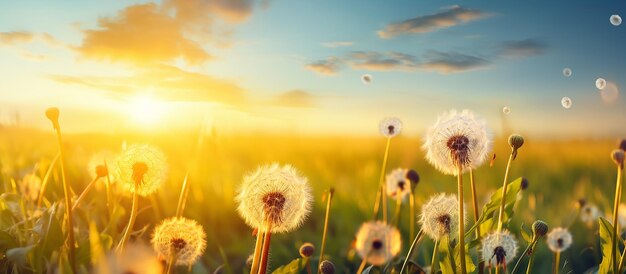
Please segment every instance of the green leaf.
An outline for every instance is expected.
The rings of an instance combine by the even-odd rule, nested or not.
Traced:
[[[275,274],[295,274],[299,273],[307,267],[308,259],[309,258],[299,258],[294,260],[289,263],[278,268],[271,273]]]
[[[378,268],[375,268],[374,265],[370,265],[370,266],[364,269],[362,273],[363,274],[367,274],[380,273],[380,271],[378,271]]]
[[[48,211],[44,212],[41,218],[39,218],[33,230],[34,231],[39,234],[41,240],[39,241],[38,245],[38,249],[41,250],[40,255],[44,257],[49,258],[52,253],[60,248],[64,243],[65,237],[62,231],[61,225],[59,221],[56,217],[55,211],[58,207],[54,206]]]
[[[520,232],[522,236],[522,237],[527,243],[531,243],[532,241],[532,232],[528,230],[529,229],[525,227],[523,223],[522,223],[520,228]]]
[[[473,273],[476,268],[475,264],[474,264],[470,255],[469,248],[471,243],[467,243],[465,246],[465,262],[467,273]],[[461,263],[460,245],[457,244],[454,250],[455,261]]]
[[[444,273],[456,273],[456,265],[454,261],[453,251],[450,245],[449,238],[448,236],[443,236],[439,241],[438,250],[440,261],[440,270]]]
[[[499,214],[499,210],[502,200],[502,187],[497,190],[494,193],[491,197],[489,202],[484,206],[480,217],[470,229],[466,233],[466,238],[471,237],[477,227],[481,226],[481,233],[486,233],[491,230],[492,226],[497,225],[497,216],[493,216]],[[517,199],[517,194],[521,189],[522,178],[520,177],[507,184],[507,190],[505,195],[506,201],[505,206],[505,210],[503,218],[503,223],[513,215],[513,206]],[[488,226],[483,226],[483,224],[491,224]]]
[[[17,247],[18,245],[17,241],[7,232],[0,230],[0,253],[4,253],[6,250]]]
[[[18,266],[22,268],[26,267],[28,263],[28,258],[32,253],[34,249],[35,245],[29,245],[29,246],[13,248],[6,251],[6,255],[7,259]]]
[[[612,232],[613,226],[607,220],[600,216],[599,221],[599,231],[602,259],[600,266],[599,264],[599,269],[598,273],[610,274],[614,273],[612,269],[612,258],[611,260],[612,252],[612,237],[613,233]]]

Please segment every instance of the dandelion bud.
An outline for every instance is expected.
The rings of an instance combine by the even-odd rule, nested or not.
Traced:
[[[320,263],[320,272],[323,274],[334,274],[335,272],[335,267],[333,263],[327,260],[325,260]]]
[[[517,151],[524,143],[524,139],[521,135],[515,134],[514,134],[510,136],[508,141],[510,146],[511,146],[513,151],[512,150],[513,159],[515,159],[517,155]]]
[[[548,224],[543,221],[539,220],[536,220],[532,225],[532,229],[534,237],[539,238],[544,236],[547,234],[548,230],[549,229]]]
[[[96,169],[96,173],[98,178],[106,177],[108,174],[108,168],[106,166],[102,165],[97,165],[95,169]]]
[[[299,251],[300,255],[304,258],[307,258],[312,256],[315,251],[315,247],[313,244],[309,243],[305,243],[300,247]]]
[[[626,139],[622,139],[619,144],[619,148],[624,151],[626,151]]]
[[[582,198],[581,198],[577,201],[577,205],[581,208],[585,206],[587,202],[586,199]]]
[[[521,183],[521,190],[524,190],[528,188],[529,184],[528,180],[524,177],[523,176]]]
[[[411,169],[406,174],[406,178],[410,181],[414,188],[419,182],[420,178],[418,174],[415,170]]]
[[[616,149],[611,153],[611,157],[616,164],[617,165],[621,168],[623,169],[624,163],[624,157],[625,159],[624,151],[620,149]]]
[[[48,108],[45,113],[46,117],[52,122],[54,129],[58,129],[59,128],[59,124],[58,121],[60,113],[59,109],[55,107],[50,107],[52,108]]]

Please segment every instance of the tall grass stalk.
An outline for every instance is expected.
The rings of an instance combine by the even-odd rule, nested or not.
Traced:
[[[409,214],[409,226],[410,234],[409,239],[413,238],[415,234],[415,207],[415,198],[413,188],[411,188],[411,190],[409,198],[409,209],[410,207]]]
[[[39,193],[37,203],[37,208],[40,208],[44,197],[45,191],[47,187],[52,171],[56,165],[60,157],[60,153],[57,153],[56,155],[50,164],[43,178],[42,182],[42,186]]]
[[[327,235],[328,226],[330,213],[331,204],[334,193],[334,189],[330,188],[328,191],[327,202],[326,209],[324,226],[323,230],[322,239],[319,258],[317,273],[320,273],[321,268],[320,270],[321,262],[325,259],[323,258],[324,254],[324,253]]]
[[[72,207],[72,210],[76,210],[78,206],[94,185],[101,177],[97,176],[86,186],[86,187],[76,200],[75,199],[74,203]]]
[[[470,179],[470,185],[472,196],[472,201],[474,217],[474,222],[476,223],[477,222],[479,218],[479,214],[476,191],[475,180],[473,169],[469,169]],[[478,273],[481,274],[483,273],[484,266],[484,262],[482,260],[478,265]],[[480,230],[480,226],[476,226],[476,239],[480,241],[480,237],[481,233]]]
[[[514,152],[512,151],[509,157],[506,168],[503,182],[501,203],[499,211],[498,220],[497,232],[499,233],[502,231],[504,212],[505,207],[506,203],[506,194],[508,183],[508,178],[511,164],[514,157]]]
[[[387,209],[386,190],[386,186],[384,180],[386,169],[390,144],[391,140],[391,137],[388,137],[387,140],[383,159],[379,181],[379,185],[374,206],[374,210],[373,219],[376,220],[379,212],[381,200],[382,200],[383,217],[383,221],[386,225],[387,221]]]
[[[622,186],[622,167],[619,165],[617,165],[617,177],[615,194],[613,214],[613,220],[612,243],[612,253],[611,258],[614,271],[620,269],[623,262],[623,255],[620,264],[618,267],[617,256],[617,235],[618,231],[617,227],[619,226],[618,220],[619,208],[621,198]]]
[[[406,256],[401,269],[400,274],[404,273],[404,271],[406,268],[407,264],[411,257],[412,257],[413,253],[421,241],[423,237],[423,230],[420,230],[414,239],[412,243]]]

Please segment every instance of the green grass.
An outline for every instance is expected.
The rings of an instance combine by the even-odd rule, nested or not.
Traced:
[[[192,270],[196,272],[212,271],[224,263],[220,248],[225,252],[229,264],[238,274],[254,246],[255,237],[236,212],[233,198],[243,176],[261,164],[276,162],[293,164],[308,178],[314,189],[314,210],[304,225],[294,233],[274,235],[272,242],[271,269],[276,268],[298,257],[298,248],[304,242],[321,243],[325,204],[321,194],[330,187],[335,187],[326,251],[341,273],[354,273],[360,262],[351,248],[358,227],[371,217],[385,140],[381,138],[350,138],[247,135],[223,137],[206,136],[196,169],[191,172],[189,197],[184,215],[197,221],[204,226],[207,234],[207,249],[201,261]],[[581,197],[600,206],[603,213],[610,215],[616,172],[608,153],[617,146],[615,140],[565,141],[532,140],[528,137],[512,167],[510,180],[524,175],[531,184],[517,205],[513,220],[509,227],[520,241],[519,228],[522,223],[528,226],[536,219],[542,219],[552,227],[569,225],[574,237],[574,245],[562,255],[561,262],[567,262],[564,272],[580,273],[600,263],[597,223],[591,229],[577,220],[575,203]],[[183,177],[194,155],[196,135],[191,134],[172,134],[155,136],[69,135],[64,136],[68,182],[77,196],[90,181],[86,168],[91,155],[103,149],[119,152],[122,143],[149,143],[162,148],[168,157],[169,167],[168,180],[152,199],[140,199],[141,211],[134,229],[146,228],[142,238],[147,241],[152,230],[163,218],[174,216]],[[39,241],[32,237],[32,228],[38,223],[30,221],[17,226],[13,225],[35,209],[23,201],[18,186],[21,177],[34,170],[41,178],[57,149],[53,133],[24,129],[0,128],[0,190],[5,200],[16,198],[23,209],[12,211],[5,206],[2,210],[0,229],[15,239],[19,247]],[[456,178],[439,173],[424,161],[420,139],[400,137],[392,140],[388,168],[405,167],[415,169],[422,179],[416,189],[417,210],[428,197],[439,192],[456,193]],[[117,192],[116,196],[124,209],[111,225],[107,222],[104,190],[99,183],[76,213],[79,244],[88,242],[88,224],[93,221],[100,232],[110,226],[106,231],[116,243],[129,216],[131,197]],[[486,165],[475,171],[480,205],[501,185],[509,149],[505,137],[497,137],[495,141],[496,159],[492,168]],[[536,273],[549,273],[553,256],[542,241],[538,246],[535,262]],[[57,168],[45,193],[47,207],[64,197]],[[14,269],[15,261],[4,256],[6,250],[0,244],[0,272],[27,273],[43,269],[29,269],[29,259],[24,268]],[[422,265],[429,265],[433,242],[426,238],[417,253],[417,262]],[[403,249],[408,249],[408,211],[405,207],[400,228],[403,234]],[[468,216],[472,216],[468,179],[465,193]],[[47,259],[53,267],[58,261],[59,252],[50,252]],[[83,272],[89,267],[88,258],[78,258],[84,263]],[[57,217],[61,221],[61,209]]]

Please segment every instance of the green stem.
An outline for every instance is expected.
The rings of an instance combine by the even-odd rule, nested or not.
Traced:
[[[52,171],[54,168],[60,157],[60,152],[59,152],[52,161],[45,174],[42,181],[42,186],[38,197],[37,204],[37,208],[41,207],[42,202],[44,197],[44,194],[48,184]]]
[[[261,254],[261,258],[259,270],[258,274],[266,274],[268,265],[269,253],[272,233],[271,232],[271,225],[268,225],[267,230],[265,233],[264,237],[262,253]]]
[[[176,217],[182,217],[189,191],[188,183],[188,179],[190,171],[190,168],[188,168],[186,174],[184,178],[182,187],[177,206]]]
[[[261,254],[264,235],[262,228],[258,228],[257,231],[257,237],[255,245],[255,249],[253,257],[252,265],[251,267],[250,274],[256,274],[258,271]]]
[[[534,261],[534,251],[536,247],[536,242],[535,245],[533,245],[531,254],[530,255],[527,267],[526,274],[530,274],[532,273],[532,269]]]
[[[612,243],[611,259],[612,261],[613,271],[618,270],[617,253],[617,236],[619,223],[618,222],[619,207],[621,195],[621,189],[622,191],[621,182],[622,170],[618,164],[616,187],[614,201],[613,220]]]
[[[396,198],[396,204],[394,217],[393,221],[393,225],[397,227],[399,226],[400,220],[400,216],[402,205],[402,200],[400,196],[398,195]]]
[[[530,243],[528,245],[524,251],[519,257],[512,271],[511,270],[511,274],[514,274],[519,266],[519,265],[521,261],[526,255],[529,250],[536,242],[536,241],[534,238],[533,241]],[[530,252],[534,252],[534,248],[533,250]]]
[[[102,177],[95,177],[87,186],[75,201],[74,200],[74,205],[72,206],[72,210],[76,210],[76,209],[81,201],[83,200],[86,195],[93,187],[96,181]]]
[[[497,231],[499,234],[502,230],[504,213],[504,209],[506,204],[506,194],[508,183],[508,177],[510,168],[514,153],[512,152],[509,157],[505,173],[502,190],[502,195],[500,208],[499,212],[498,223]]]
[[[321,245],[320,251],[320,255],[319,260],[317,273],[320,273],[320,269],[321,263],[323,260],[324,253],[327,234],[329,219],[331,204],[334,192],[331,188],[328,192],[327,202],[326,209],[324,226]]]
[[[59,145],[59,157],[61,169],[61,174],[63,186],[67,219],[68,243],[68,252],[69,262],[73,273],[76,273],[75,248],[75,240],[73,224],[72,205],[70,197],[71,191],[66,179],[64,160],[63,145],[61,131],[60,126],[57,126],[56,129],[58,145]]]
[[[413,241],[406,256],[401,269],[400,274],[404,273],[404,271],[409,260],[413,254],[414,251],[423,237],[423,230],[420,230]]]
[[[410,193],[409,200],[409,208],[410,206],[409,215],[410,233],[410,237],[409,239],[413,238],[415,234],[415,199],[413,191],[413,189],[412,188]]]
[[[555,262],[553,268],[553,274],[558,274],[559,270],[560,260],[560,252],[556,252],[555,255]]]
[[[463,186],[462,171],[463,167],[459,165],[457,173],[458,189],[458,197],[459,199],[458,204],[459,212],[458,216],[459,228],[458,234],[459,242],[460,260],[461,274],[466,274],[467,272],[466,268],[465,245],[464,233],[465,228],[464,219],[464,207],[463,190]]]
[[[390,145],[391,137],[388,137],[387,140],[381,169],[381,173],[379,179],[379,185],[374,205],[374,209],[373,220],[376,220],[379,212],[381,200],[382,200],[383,215],[383,219],[386,224],[387,222],[387,216],[386,193],[385,194],[386,187],[384,181],[385,172],[388,158],[388,154]]]
[[[473,169],[469,169],[470,177],[470,186],[472,194],[473,207],[474,217],[474,223],[478,222],[479,216],[476,189],[474,176]],[[478,272],[479,274],[483,274],[484,270],[484,263],[485,262],[481,261],[478,264]],[[476,226],[476,239],[479,240],[481,236],[480,230],[480,226]]]
[[[116,250],[119,254],[123,249],[130,236],[133,227],[137,216],[138,204],[138,193],[137,195],[138,187],[138,183],[136,183],[135,186],[135,190],[133,193],[132,203],[130,216],[129,221],[124,231],[122,238],[119,243],[116,249]]]
[[[436,239],[434,243],[433,253],[432,255],[431,262],[431,266],[430,273],[436,273],[437,262],[438,252],[438,239]]]

